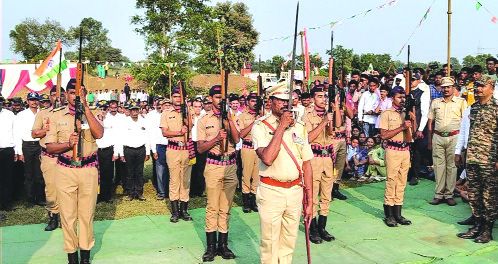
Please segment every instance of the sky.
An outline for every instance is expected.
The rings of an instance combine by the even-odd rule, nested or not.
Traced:
[[[426,19],[414,34],[409,43],[411,47],[411,61],[423,62],[436,61],[446,61],[447,43],[447,0],[399,0],[396,6],[379,10],[377,7],[391,0],[301,0],[300,7],[298,30],[307,29],[309,50],[312,54],[318,52],[325,61],[328,56],[324,53],[330,46],[330,32],[334,29],[334,46],[339,45],[353,49],[355,53],[388,53],[395,59],[406,61],[406,49],[398,56],[399,51],[417,26],[431,4],[434,3]],[[28,17],[44,21],[46,17],[58,21],[66,28],[77,26],[84,17],[91,17],[102,22],[104,27],[108,29],[113,46],[121,49],[124,55],[135,61],[145,59],[147,55],[143,38],[134,32],[135,26],[130,24],[130,18],[136,14],[142,14],[141,10],[135,9],[135,0],[88,0],[84,1],[68,0],[53,0],[48,2],[37,0],[23,0],[20,8],[19,1],[7,0],[0,0],[1,7],[1,48],[0,61],[7,59],[22,59],[21,54],[14,54],[10,48],[9,32],[24,19]],[[476,0],[452,0],[452,40],[451,55],[461,60],[464,56],[485,53],[498,54],[498,46],[491,44],[498,42],[498,24],[490,22],[494,14],[498,17],[498,0],[479,0],[483,7],[476,12]],[[286,40],[263,41],[269,39],[293,35],[296,1],[282,0],[244,0],[253,18],[255,29],[260,32],[259,43],[254,50],[256,57],[260,54],[263,61],[276,55],[287,56],[292,49],[292,36]],[[342,24],[333,27],[327,26],[314,30],[308,29],[342,20]],[[368,14],[358,16],[352,19],[344,19],[373,8]],[[300,39],[298,39],[298,54],[300,54]],[[214,5],[216,0],[208,4]]]

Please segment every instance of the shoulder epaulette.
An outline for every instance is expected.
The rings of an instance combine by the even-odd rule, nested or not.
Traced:
[[[57,112],[66,108],[65,106],[62,106],[58,108],[52,110],[53,112]]]

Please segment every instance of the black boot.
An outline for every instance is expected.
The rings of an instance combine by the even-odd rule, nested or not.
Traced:
[[[465,220],[457,222],[460,225],[474,225],[475,223],[475,219],[474,215],[471,215],[470,217]]]
[[[474,239],[478,237],[482,230],[483,224],[483,219],[481,218],[475,217],[475,223],[467,232],[459,233],[456,235],[460,238],[467,239]]]
[[[90,250],[80,250],[80,254],[81,258],[80,264],[90,264]]]
[[[224,259],[234,259],[235,257],[234,253],[228,248],[228,233],[225,233],[219,232],[218,239],[218,243],[217,254],[223,258]]]
[[[409,185],[413,186],[418,185],[419,181],[419,179],[417,177],[413,176],[410,181],[409,184]]]
[[[171,214],[170,222],[177,223],[179,220],[179,214],[178,201],[171,201],[171,210],[172,216]]]
[[[243,207],[243,212],[245,213],[249,213],[251,211],[249,203],[250,204],[249,200],[250,198],[250,193],[242,193]]]
[[[250,205],[250,209],[255,212],[259,212],[256,201],[256,195],[254,193],[250,193],[250,194],[249,198],[250,197],[249,201]]]
[[[494,221],[485,221],[483,225],[482,230],[478,237],[473,241],[476,243],[487,243],[493,240],[492,233],[493,228],[494,224]]]
[[[340,200],[346,200],[347,198],[347,197],[339,192],[339,183],[334,183],[333,186],[332,194],[332,198],[336,198]]]
[[[79,264],[78,253],[77,251],[73,253],[69,253],[67,254],[68,256],[68,264]]]
[[[59,214],[52,213],[48,212],[49,217],[50,219],[48,224],[45,228],[45,231],[52,231],[58,228],[59,226],[59,218],[58,220]]]
[[[390,227],[397,227],[397,223],[393,215],[392,208],[391,206],[383,204],[384,209],[385,217],[384,221],[387,226]]]
[[[393,211],[393,215],[396,222],[402,225],[411,225],[411,221],[405,218],[401,215],[402,207],[402,205],[395,205],[392,207]]]
[[[185,221],[191,221],[193,220],[189,213],[188,212],[188,202],[185,202],[181,201],[180,204],[180,218],[184,220]]]
[[[322,240],[318,233],[317,223],[316,218],[313,218],[311,221],[309,231],[309,239],[312,243],[317,244],[321,244],[322,242]]]
[[[327,221],[327,216],[325,216],[319,215],[318,222],[318,232],[321,239],[326,241],[329,242],[335,240],[335,237],[329,234],[325,229]]]
[[[214,259],[217,253],[216,250],[216,231],[212,232],[206,232],[206,237],[207,245],[206,250],[202,258],[203,262],[209,262],[214,261]]]

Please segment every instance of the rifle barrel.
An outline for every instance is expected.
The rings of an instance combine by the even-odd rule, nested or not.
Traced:
[[[294,80],[295,60],[296,47],[297,35],[298,20],[299,14],[299,3],[298,1],[297,5],[295,23],[294,37],[293,48],[292,59],[291,66],[291,70],[289,94],[288,111],[292,111],[292,104],[293,86]]]

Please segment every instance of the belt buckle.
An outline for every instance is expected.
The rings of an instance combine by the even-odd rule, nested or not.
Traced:
[[[71,165],[74,166],[81,166],[81,160],[76,161],[71,159]]]
[[[221,161],[226,162],[228,162],[230,160],[228,155],[222,155],[221,157]]]
[[[442,132],[441,135],[443,137],[449,137],[449,134],[451,133],[447,132]]]
[[[180,147],[184,147],[185,145],[185,143],[181,141],[179,142],[178,143],[179,148]]]
[[[322,151],[322,155],[328,155],[329,153],[328,149],[322,149],[321,153]]]

